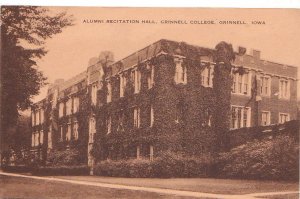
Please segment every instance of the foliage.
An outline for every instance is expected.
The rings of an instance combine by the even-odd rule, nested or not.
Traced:
[[[77,165],[75,166],[54,166],[40,167],[32,168],[31,171],[33,175],[40,175],[44,176],[51,175],[49,176],[60,175],[65,175],[69,176],[73,175],[77,176],[82,175],[89,175],[89,168],[85,165]]]
[[[82,164],[79,150],[75,149],[67,149],[65,150],[53,150],[48,154],[47,161],[47,165],[58,166],[56,165],[63,166],[61,165],[68,166],[73,165],[77,165]]]
[[[282,180],[298,180],[299,176],[299,142],[294,138],[290,136],[286,135],[280,135],[272,139],[266,138],[260,141],[256,140],[237,147],[228,152],[220,154],[219,165],[220,171],[220,175],[224,177],[238,178],[259,179]]]
[[[8,129],[15,126],[18,116],[18,110],[28,108],[31,104],[32,96],[39,94],[39,89],[46,83],[46,79],[36,66],[37,64],[36,60],[41,58],[46,54],[46,50],[43,47],[45,40],[51,38],[52,36],[61,32],[63,28],[72,25],[72,19],[65,13],[51,14],[48,9],[34,6],[1,6],[1,36],[2,48],[3,50],[1,54],[1,81],[2,85],[1,98],[1,131],[3,140],[9,139]],[[6,140],[5,145],[11,145]],[[4,142],[0,144],[3,147]]]
[[[208,156],[196,157],[187,157],[182,154],[177,154],[167,151],[169,152],[165,152],[158,157],[151,161],[147,159],[134,159],[114,161],[110,160],[103,161],[96,165],[94,171],[94,175],[99,175],[119,177],[157,177],[161,178],[180,177],[206,177],[210,175],[210,170],[212,162],[212,157]]]
[[[217,143],[216,143],[221,151],[227,149],[228,138],[225,133],[229,131],[230,125],[230,115],[231,93],[231,84],[232,86],[231,71],[232,67],[231,63],[235,58],[235,54],[233,50],[232,45],[227,43],[223,41],[217,44],[215,48],[214,59],[216,63],[214,70],[213,88],[214,88],[216,98],[215,109],[214,117],[216,122],[214,123],[215,131],[217,135]]]

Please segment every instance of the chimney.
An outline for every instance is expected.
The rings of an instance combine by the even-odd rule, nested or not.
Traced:
[[[256,60],[260,60],[260,51],[258,50],[254,50],[253,48],[252,52],[253,58]]]

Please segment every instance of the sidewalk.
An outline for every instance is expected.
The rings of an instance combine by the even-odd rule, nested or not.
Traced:
[[[88,186],[93,186],[112,189],[116,189],[129,190],[140,191],[151,192],[155,193],[172,195],[189,197],[200,198],[212,198],[233,199],[237,199],[235,198],[244,199],[253,199],[259,197],[263,197],[271,195],[299,194],[298,193],[300,192],[296,191],[286,191],[278,192],[260,193],[242,194],[238,195],[226,194],[221,194],[207,193],[191,191],[176,190],[174,189],[159,188],[140,186],[127,185],[117,184],[104,183],[102,182],[88,181],[69,179],[64,179],[60,177],[46,177],[30,176],[18,174],[0,172],[0,175],[28,178],[33,179],[46,180],[54,182],[63,182],[67,183],[83,185]]]

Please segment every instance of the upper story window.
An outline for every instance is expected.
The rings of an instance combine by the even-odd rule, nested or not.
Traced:
[[[264,126],[270,125],[270,119],[271,113],[268,111],[262,111],[261,118],[261,125]]]
[[[74,97],[73,100],[73,113],[75,113],[79,111],[79,97]]]
[[[282,99],[289,99],[290,97],[290,84],[289,80],[285,79],[280,79],[279,82],[279,98]]]
[[[44,137],[44,133],[42,129],[40,132],[40,137],[39,135],[40,141],[39,139],[41,145],[42,143],[43,145]]]
[[[212,65],[209,66],[204,68],[204,69],[201,73],[201,85],[207,87],[213,87],[213,76],[214,66]]]
[[[64,115],[64,104],[65,103],[61,102],[59,104],[59,117],[63,117]]]
[[[150,127],[152,127],[154,123],[154,110],[153,105],[151,105],[150,110]]]
[[[31,116],[32,126],[35,126],[35,115],[34,111],[32,111]]]
[[[44,109],[40,109],[40,122],[41,124],[44,123]]]
[[[98,87],[97,89],[97,84],[93,84],[92,87],[91,95],[91,99],[92,105],[96,105],[97,99],[97,91]]]
[[[107,103],[111,102],[112,100],[112,86],[110,82],[107,82]]]
[[[175,68],[176,66],[175,71],[176,69],[175,74],[175,83],[178,84],[180,83],[185,84],[187,83],[187,67],[182,64],[182,59],[179,59],[175,58]]]
[[[270,96],[271,94],[271,77],[267,76],[264,76],[259,79],[261,80],[260,91],[261,95],[266,96]]]
[[[245,95],[246,95],[250,96],[251,90],[251,74],[250,72],[242,74],[236,73],[233,74],[233,78],[232,93],[240,94]]]
[[[140,126],[140,108],[139,107],[135,107],[134,110],[134,127],[139,128]]]
[[[279,123],[281,123],[281,124],[286,122],[290,120],[290,117],[288,113],[279,113]]]
[[[68,101],[66,103],[66,115],[71,115],[72,113],[72,99],[68,99]]]
[[[124,96],[126,85],[127,81],[126,83],[126,76],[124,74],[120,74],[120,97],[124,97]]]
[[[136,69],[131,73],[133,73],[133,77],[134,89],[134,93],[139,93],[141,89],[141,74],[139,70],[137,69]]]
[[[32,140],[31,145],[33,148],[35,145],[35,133],[32,133],[32,135],[31,142]]]
[[[74,122],[73,125],[73,135],[75,140],[78,140],[78,122]]]
[[[107,130],[107,134],[110,134],[112,130],[112,121],[111,116],[108,116],[106,122]]]
[[[250,127],[251,115],[251,109],[248,107],[236,106],[232,106],[231,109],[231,128],[234,129],[245,127]]]
[[[68,123],[67,126],[66,139],[66,141],[70,141],[71,139],[71,123]]]
[[[60,136],[59,141],[63,141],[64,131],[64,129],[62,125],[60,127]]]
[[[35,121],[36,123],[34,124],[39,125],[40,123],[40,110],[36,110],[35,113]]]
[[[95,118],[91,118],[89,122],[89,133],[96,133],[96,123]]]
[[[155,73],[154,69],[155,71],[154,65],[148,65],[150,68],[150,73],[149,71],[147,79],[148,85],[148,89],[151,89],[153,87],[154,83],[154,71]]]

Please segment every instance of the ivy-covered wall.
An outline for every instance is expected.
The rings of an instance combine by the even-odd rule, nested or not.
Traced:
[[[212,88],[205,87],[201,86],[201,72],[206,66],[200,63],[200,59],[186,57],[182,64],[187,67],[187,84],[176,84],[174,80],[175,72],[175,66],[174,57],[170,55],[160,55],[144,63],[138,64],[138,68],[141,72],[141,91],[135,95],[133,92],[133,83],[130,79],[131,70],[124,74],[128,77],[125,92],[125,96],[120,98],[120,80],[117,75],[109,79],[112,86],[112,102],[105,104],[107,91],[106,87],[107,83],[103,83],[103,89],[99,91],[98,96],[100,102],[97,111],[97,136],[94,147],[93,154],[99,161],[108,158],[116,159],[136,157],[136,147],[140,145],[140,153],[144,156],[149,156],[149,147],[151,144],[154,148],[154,155],[167,150],[184,152],[195,155],[214,151],[215,134],[208,121],[210,115],[214,112],[213,107],[215,99]],[[139,129],[133,126],[133,107],[140,107],[141,124]],[[148,89],[147,77],[151,71],[147,65],[154,65],[154,86],[150,89]],[[154,122],[152,127],[150,127],[150,107],[152,106],[154,110]],[[107,134],[107,118],[111,116],[111,133]],[[120,128],[119,123],[120,114],[124,114],[123,128]]]

